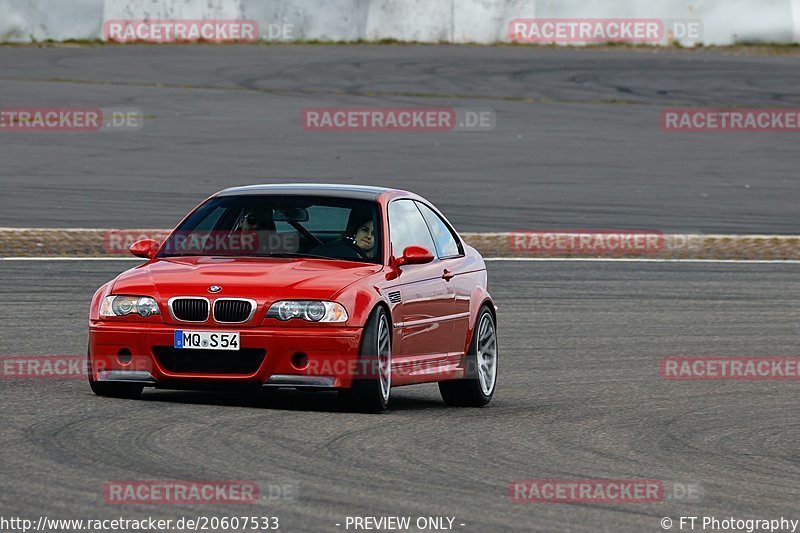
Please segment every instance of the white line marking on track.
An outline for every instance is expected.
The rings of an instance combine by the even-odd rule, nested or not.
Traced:
[[[720,263],[743,264],[800,264],[800,260],[749,260],[727,259],[677,259],[655,258],[646,259],[644,258],[548,258],[538,257],[530,258],[508,257],[486,257],[483,261],[490,262],[494,261],[515,262],[622,262],[645,263]]]
[[[142,259],[133,257],[129,258],[125,257],[70,257],[0,257],[0,261],[133,261],[146,262]]]
[[[800,260],[748,260],[726,259],[667,259],[653,258],[649,259],[637,258],[555,258],[533,257],[529,258],[511,257],[485,257],[485,262],[620,262],[643,263],[706,263],[739,264],[800,264]],[[67,257],[0,257],[0,261],[130,261],[146,262],[145,260],[133,257]]]

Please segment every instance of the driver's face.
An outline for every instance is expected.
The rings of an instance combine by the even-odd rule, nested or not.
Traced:
[[[374,246],[374,242],[373,227],[374,229],[373,221],[369,221],[359,227],[354,236],[357,247],[364,251],[370,251]]]

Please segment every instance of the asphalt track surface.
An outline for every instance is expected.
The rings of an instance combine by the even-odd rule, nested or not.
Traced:
[[[96,398],[83,381],[0,381],[0,516],[84,518],[275,515],[285,531],[339,531],[346,515],[452,516],[459,531],[661,531],[660,518],[685,515],[748,518],[795,518],[800,489],[796,382],[665,382],[658,375],[658,361],[665,355],[797,355],[798,264],[491,262],[490,288],[500,306],[501,364],[498,393],[488,409],[447,409],[433,384],[394,390],[391,410],[381,415],[350,414],[330,395],[287,392],[270,399],[216,393],[148,391],[139,402]],[[145,126],[137,132],[51,133],[0,133],[0,227],[170,227],[205,196],[228,186],[282,181],[362,183],[407,188],[430,198],[461,231],[573,228],[643,228],[674,232],[798,234],[797,134],[679,134],[660,131],[659,112],[667,106],[798,107],[798,56],[752,56],[713,52],[545,49],[438,46],[117,46],[113,47],[0,48],[0,107],[133,107],[145,112]],[[88,300],[96,287],[134,263],[128,262],[0,262],[0,355],[84,354]],[[488,107],[497,113],[494,132],[402,133],[304,132],[299,119],[305,107]],[[121,479],[247,480],[296,486],[296,498],[242,506],[116,506],[103,503],[102,483]],[[647,478],[697,489],[698,497],[651,504],[515,504],[506,495],[510,480],[543,478]]]
[[[407,188],[430,198],[463,232],[563,228],[646,228],[670,232],[794,234],[800,232],[797,133],[670,133],[660,130],[660,110],[674,106],[798,107],[798,55],[752,56],[727,53],[632,50],[562,50],[513,47],[402,46],[113,46],[109,47],[0,48],[0,91],[3,107],[134,107],[146,114],[143,129],[133,132],[60,133],[0,132],[0,227],[171,227],[205,196],[228,186],[286,181],[363,183]],[[497,128],[491,132],[398,133],[306,132],[299,121],[305,107],[488,107],[497,113]]]
[[[456,531],[661,531],[661,517],[714,515],[720,518],[800,518],[796,510],[800,489],[798,382],[667,382],[659,377],[658,362],[665,355],[796,355],[800,291],[797,265],[635,263],[491,262],[490,285],[499,306],[501,361],[498,393],[487,409],[445,408],[434,384],[394,390],[391,410],[379,415],[348,414],[331,395],[288,392],[264,400],[219,393],[149,391],[138,401],[95,398],[84,381],[3,381],[0,408],[1,515],[34,518],[176,518],[181,516],[276,515],[285,531],[341,531],[347,515],[455,516]],[[0,300],[0,353],[33,355],[80,354],[86,349],[86,310],[93,288],[133,264],[119,261],[0,262]],[[102,483],[121,479],[239,479],[295,486],[297,498],[248,506],[120,506],[103,503]],[[649,504],[511,504],[506,491],[510,480],[544,478],[647,478],[694,486],[697,498]]]

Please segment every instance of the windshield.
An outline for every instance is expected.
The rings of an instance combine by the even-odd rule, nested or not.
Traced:
[[[244,195],[212,198],[198,208],[169,236],[160,250],[159,257],[194,256],[304,257],[312,257],[378,263],[382,262],[382,244],[378,204],[374,202],[349,199],[305,196]]]

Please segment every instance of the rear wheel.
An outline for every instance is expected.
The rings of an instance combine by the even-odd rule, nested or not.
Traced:
[[[364,330],[359,356],[359,361],[357,375],[354,379],[352,389],[341,390],[341,394],[350,401],[354,409],[366,412],[381,412],[387,407],[391,390],[391,330],[390,321],[387,313],[383,307],[378,306],[373,311]]]
[[[446,404],[454,406],[467,406],[478,407],[488,404],[492,399],[496,385],[498,353],[496,323],[493,315],[488,306],[483,306],[479,312],[466,360],[466,376],[462,379],[439,382],[439,387],[442,397]]]
[[[131,399],[138,399],[143,391],[144,385],[121,383],[99,382],[93,379],[92,370],[91,357],[87,350],[87,359],[88,379],[91,390],[98,396]]]

